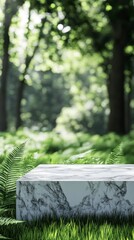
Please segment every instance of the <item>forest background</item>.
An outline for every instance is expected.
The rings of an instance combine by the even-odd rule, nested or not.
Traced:
[[[114,132],[121,135],[128,133],[133,128],[134,110],[134,34],[133,30],[134,22],[134,5],[132,0],[120,0],[116,1],[110,0],[69,0],[61,1],[57,0],[53,1],[49,0],[1,0],[0,3],[0,131],[11,131],[22,127],[26,127],[43,131],[50,131],[55,128],[58,132],[63,131],[86,132],[103,134],[107,132]]]

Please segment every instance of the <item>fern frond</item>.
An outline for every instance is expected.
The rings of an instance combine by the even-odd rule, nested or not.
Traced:
[[[6,239],[12,239],[10,238],[4,237],[4,236],[0,234],[0,239],[3,239],[1,240]]]
[[[12,225],[20,223],[24,223],[24,221],[17,220],[12,218],[2,217],[0,217],[0,226],[5,226]]]
[[[23,143],[15,148],[9,155],[6,160],[3,161],[0,173],[0,204],[5,206],[7,207],[14,203],[15,201],[16,182],[16,181],[21,175],[20,161],[21,161],[24,149],[25,143]]]
[[[7,209],[4,207],[5,208],[1,207],[0,208],[0,216],[1,216],[7,212],[9,210]]]
[[[24,149],[25,143],[23,143],[15,148],[3,162],[2,162],[0,170],[0,227],[21,223],[24,221],[19,221],[9,217],[4,217],[6,212],[6,214],[12,211],[15,204],[15,198],[16,184],[16,180],[23,174],[21,169],[20,164],[22,157]],[[0,234],[0,239],[11,239],[6,237],[5,237]]]
[[[120,144],[113,149],[113,150],[109,155],[107,159],[107,162],[105,163],[112,164],[119,164],[124,162],[125,164],[125,162],[122,150],[122,143]]]
[[[20,221],[15,219],[4,217],[0,217],[0,227],[4,228],[2,227],[4,226],[13,225],[21,223],[25,222],[24,221]],[[0,234],[0,239],[12,239],[7,237],[6,237]]]

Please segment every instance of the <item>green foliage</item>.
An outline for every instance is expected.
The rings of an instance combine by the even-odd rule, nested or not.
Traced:
[[[56,125],[56,120],[60,113],[63,106],[69,106],[71,101],[71,96],[69,88],[67,81],[63,75],[62,74],[54,73],[50,70],[45,72],[40,71],[40,73],[38,70],[38,74],[35,74],[35,72],[31,72],[31,77],[34,84],[26,87],[25,96],[25,101],[23,101],[22,115],[22,119],[24,120],[26,126],[30,127],[32,126],[41,129],[45,129],[49,130],[53,129]]]
[[[1,173],[0,178],[0,231],[2,235],[11,237],[15,240],[21,240],[26,239],[30,240],[35,239],[50,239],[62,240],[64,236],[66,240],[81,239],[79,240],[88,239],[99,240],[108,239],[118,239],[118,235],[123,240],[129,239],[129,240],[133,239],[134,231],[131,220],[122,226],[117,219],[110,220],[111,222],[104,221],[97,223],[91,219],[87,222],[80,221],[74,222],[73,220],[66,222],[57,223],[57,221],[52,221],[48,222],[46,221],[38,224],[34,223],[28,224],[29,223],[16,224],[21,222],[17,221],[13,218],[15,214],[15,187],[16,179],[22,175],[27,171],[35,167],[39,164],[43,164],[50,163],[55,164],[59,163],[64,164],[100,164],[133,163],[133,153],[134,133],[132,132],[128,135],[122,138],[114,134],[109,134],[102,136],[96,135],[92,136],[88,134],[80,133],[73,134],[69,132],[57,133],[56,132],[46,133],[33,131],[29,131],[27,128],[16,133],[0,133],[0,149],[3,150],[2,153],[0,168]],[[17,147],[7,156],[8,150],[19,142],[23,142],[28,138],[30,143],[25,146],[23,161],[22,156],[24,148],[24,144],[21,144]],[[5,237],[0,236],[2,240]]]
[[[94,1],[88,0],[49,1],[42,0],[34,1],[15,0],[13,4],[8,1],[2,0],[0,4],[0,19],[1,23],[0,30],[0,54],[1,58],[0,63],[0,72],[2,68],[3,43],[6,42],[3,35],[4,25],[4,2],[8,3],[7,15],[11,17],[12,20],[9,25],[9,50],[7,54],[9,57],[9,70],[6,70],[8,80],[7,93],[7,109],[8,113],[9,129],[15,128],[16,109],[18,85],[24,82],[24,86],[22,89],[21,104],[20,113],[25,127],[37,126],[39,130],[44,129],[51,130],[58,124],[66,127],[77,132],[81,131],[101,134],[106,132],[107,119],[109,114],[109,96],[107,93],[107,82],[109,74],[111,70],[111,60],[113,48],[113,40],[112,27],[116,19],[122,19],[123,13],[129,17],[127,23],[129,26],[125,47],[126,61],[126,67],[125,71],[126,81],[125,85],[126,99],[130,97],[131,87],[132,72],[133,42],[133,37],[131,33],[133,29],[133,22],[132,1],[125,2],[115,4],[115,2],[98,0]]]
[[[21,160],[24,148],[24,144],[19,145],[21,146],[16,147],[2,163],[0,174],[0,205],[6,208],[9,208],[13,205],[11,204],[15,204],[15,199],[16,181],[18,178],[22,173],[22,169],[20,169],[20,160]]]
[[[0,234],[0,239],[3,239],[1,240],[5,239],[9,239],[11,238],[4,237],[4,236]]]
[[[18,221],[15,219],[8,217],[0,217],[0,228],[2,228],[2,229],[6,227],[7,226],[12,226],[13,228],[13,226],[24,222],[22,221]],[[12,238],[8,238],[0,234],[0,239],[10,239]]]
[[[60,132],[56,133],[55,131],[51,132],[42,132],[30,131],[27,129],[19,131],[15,134],[6,133],[0,135],[0,143],[1,155],[0,159],[4,164],[8,150],[18,143],[24,142],[26,138],[29,139],[27,146],[24,153],[23,161],[19,162],[23,171],[33,168],[39,164],[48,163],[85,163],[98,164],[105,163],[109,164],[116,163],[133,163],[133,149],[134,135],[131,131],[131,134],[127,136],[121,137],[112,133],[103,136],[95,135],[91,135],[83,133],[72,133],[68,131]]]
[[[62,239],[69,240],[77,240],[75,239],[82,240],[90,240],[88,239],[95,240],[115,240],[113,239],[120,240],[133,240],[134,234],[133,221],[129,220],[127,222],[123,222],[120,218],[120,221],[113,217],[113,221],[112,219],[107,220],[104,218],[96,220],[94,219],[83,219],[79,220],[77,219],[67,220],[61,219],[58,221],[45,221],[36,223],[32,222],[29,224],[27,223],[22,225],[16,226],[15,225],[13,230],[11,227],[6,227],[5,231],[2,232],[6,231],[14,237],[14,240],[32,240],[32,239],[36,240],[38,239],[43,240],[47,239],[48,240],[64,240]]]
[[[5,226],[17,224],[21,222],[22,221],[18,221],[15,219],[3,217],[0,217],[0,226]]]
[[[12,216],[14,211],[15,211],[15,199],[16,185],[16,181],[21,174],[22,174],[23,170],[21,169],[20,162],[21,161],[24,148],[25,143],[24,145],[24,143],[19,146],[16,147],[2,163],[1,165],[0,172],[0,226],[4,227],[10,225],[12,225],[20,223],[21,222],[7,216]],[[6,239],[1,234],[0,237],[2,239]]]

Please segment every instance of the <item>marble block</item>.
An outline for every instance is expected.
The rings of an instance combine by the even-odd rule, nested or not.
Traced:
[[[40,165],[19,179],[17,180],[16,197],[16,218],[20,220],[32,220],[41,218],[46,216],[57,217],[68,217],[96,215],[96,216],[116,214],[122,216],[134,215],[134,165],[90,165],[86,164],[80,165],[47,165]]]

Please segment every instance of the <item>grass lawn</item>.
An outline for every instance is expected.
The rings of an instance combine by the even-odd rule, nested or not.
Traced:
[[[134,221],[129,222],[131,221],[126,222],[118,221],[116,219],[109,221],[111,220],[106,220],[102,219],[97,221],[95,220],[88,220],[88,218],[85,222],[85,220],[76,220],[78,221],[73,220],[67,221],[63,220],[55,221],[56,220],[50,221],[44,221],[41,223],[33,223],[29,224],[27,223],[16,225],[14,225],[14,227],[9,226],[4,228],[2,231],[3,234],[9,237],[13,236],[12,237],[12,239],[17,240],[77,240],[113,240],[133,240],[134,238],[134,229],[133,225]]]
[[[125,220],[111,219],[104,219],[96,220],[92,219],[82,220],[78,220],[42,221],[42,223],[16,223],[11,219],[15,218],[15,188],[16,179],[31,169],[40,164],[45,164],[49,163],[54,164],[58,164],[62,163],[67,164],[78,164],[82,163],[87,164],[109,164],[134,163],[134,133],[132,132],[128,135],[124,137],[120,137],[114,134],[110,134],[103,136],[96,135],[92,136],[87,134],[80,133],[74,134],[70,133],[62,135],[52,132],[50,133],[34,132],[25,129],[16,133],[5,133],[0,135],[0,213],[0,234],[11,238],[15,240],[61,240],[107,240],[129,240],[134,239],[134,219]],[[18,148],[7,157],[8,153],[17,145],[21,144],[26,141],[23,155],[23,159],[22,156],[23,149]]]

